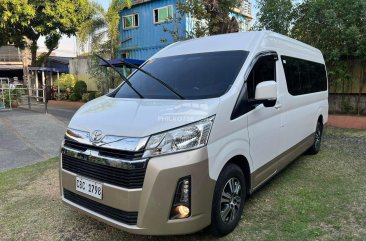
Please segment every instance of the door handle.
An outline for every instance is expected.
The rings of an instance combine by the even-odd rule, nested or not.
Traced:
[[[276,110],[277,108],[277,110],[281,108],[282,106],[282,104],[277,104],[273,107],[275,107]]]

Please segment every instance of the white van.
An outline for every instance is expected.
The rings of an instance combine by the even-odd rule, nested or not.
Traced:
[[[62,147],[60,176],[62,201],[98,219],[131,233],[151,235],[167,235],[192,233],[209,226],[218,235],[225,235],[233,230],[241,218],[246,197],[304,152],[315,154],[319,151],[323,127],[328,120],[328,96],[326,70],[321,52],[310,46],[290,38],[268,31],[227,34],[179,42],[166,47],[148,60],[113,92],[88,103],[78,110],[69,124]]]

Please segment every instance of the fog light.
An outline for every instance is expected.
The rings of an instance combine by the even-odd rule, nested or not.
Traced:
[[[191,198],[191,178],[192,177],[188,176],[182,178],[178,181],[176,189],[172,206],[171,210],[170,219],[179,219],[186,218],[190,216]]]
[[[184,218],[188,217],[189,213],[189,207],[183,206],[184,205],[180,205],[176,207],[176,213],[180,214],[179,215],[178,218]]]

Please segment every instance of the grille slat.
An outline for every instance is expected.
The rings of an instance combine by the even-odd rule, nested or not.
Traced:
[[[113,167],[95,163],[88,161],[69,156],[62,154],[62,168],[73,173],[102,182],[126,188],[142,188],[146,171],[146,167],[142,168],[129,169],[125,169]]]
[[[138,212],[128,212],[124,211],[114,208],[110,207],[92,200],[79,195],[70,191],[66,189],[63,189],[64,198],[72,202],[81,206],[97,213],[104,216],[108,217],[117,221],[131,225],[136,225],[137,221]]]
[[[82,152],[86,151],[87,149],[91,150],[98,151],[100,156],[110,157],[119,159],[130,160],[134,160],[141,159],[143,154],[143,151],[134,152],[132,151],[117,150],[111,149],[105,147],[90,145],[85,144],[76,142],[68,139],[66,139],[64,143],[64,146],[72,148]]]

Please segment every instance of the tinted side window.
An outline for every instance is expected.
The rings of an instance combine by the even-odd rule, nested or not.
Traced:
[[[327,90],[327,81],[325,67],[323,64],[296,58],[285,56],[281,56],[286,78],[288,90],[291,95],[299,95],[317,92],[323,91]]]
[[[255,89],[256,87],[260,82],[272,80],[276,81],[276,57],[273,55],[269,55],[267,56],[260,57],[253,67],[247,79],[248,100],[249,99],[254,99],[255,95]]]

